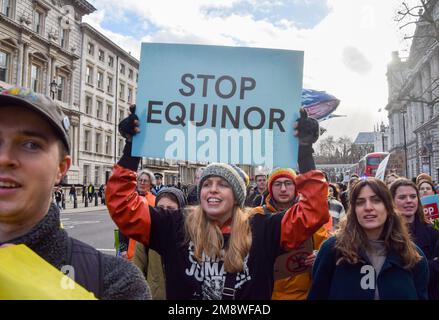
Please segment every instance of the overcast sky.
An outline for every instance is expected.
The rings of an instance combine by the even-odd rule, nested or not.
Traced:
[[[160,42],[259,47],[300,50],[305,51],[304,80],[304,88],[328,91],[342,101],[335,113],[348,115],[347,117],[331,119],[320,124],[328,130],[328,134],[338,137],[346,135],[354,139],[359,131],[373,131],[374,125],[382,121],[387,122],[387,113],[378,111],[387,105],[386,67],[390,60],[392,51],[399,50],[403,55],[407,55],[408,44],[402,41],[402,36],[394,19],[402,0],[212,0],[89,0],[98,10],[94,13],[85,17],[84,21],[89,23],[135,57],[139,59],[141,42]]]

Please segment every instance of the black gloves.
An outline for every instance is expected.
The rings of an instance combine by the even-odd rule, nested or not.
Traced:
[[[313,156],[313,151],[312,144],[318,140],[319,134],[319,125],[318,121],[312,118],[308,117],[306,110],[302,107],[300,110],[300,118],[296,121],[298,121],[298,125],[296,129],[298,132],[299,145],[298,158],[299,172],[304,173],[311,170],[315,170],[316,168]]]
[[[139,119],[135,113],[136,105],[130,105],[130,115],[119,123],[119,132],[125,139],[125,146],[123,150],[123,154],[121,158],[118,163],[120,165],[125,168],[130,169],[134,171],[137,171],[140,161],[140,157],[131,157],[132,149],[132,137],[139,132],[138,126],[139,124]]]
[[[303,107],[300,110],[300,118],[296,121],[298,121],[298,128],[297,126],[299,143],[301,145],[308,145],[310,146],[318,140],[319,136],[319,125],[318,121],[313,118],[308,117],[307,111]]]
[[[138,123],[139,119],[135,113],[136,108],[136,104],[130,106],[130,115],[119,123],[119,133],[125,138],[127,142],[131,142],[132,141],[132,137],[137,133],[136,128],[138,128]]]

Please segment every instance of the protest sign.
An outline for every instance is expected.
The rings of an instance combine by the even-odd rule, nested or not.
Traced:
[[[379,179],[383,181],[384,181],[385,177],[386,168],[390,157],[390,153],[389,155],[388,155],[381,161],[377,169],[375,176],[375,178]]]
[[[439,195],[432,195],[430,196],[426,196],[421,198],[421,202],[423,207],[424,213],[425,216],[431,221],[435,220],[439,218]]]
[[[296,168],[298,144],[293,132],[293,124],[299,116],[298,110],[301,104],[302,77],[303,71],[303,52],[297,51],[253,48],[174,44],[143,43],[142,46],[136,109],[140,122],[141,133],[135,136],[133,142],[133,155],[167,159],[259,165],[271,168],[275,166]]]
[[[275,262],[274,269],[274,280],[276,280],[294,276],[302,273],[311,271],[311,267],[307,267],[304,263],[305,259],[313,252],[313,242],[311,237],[305,241],[297,248],[277,257]]]

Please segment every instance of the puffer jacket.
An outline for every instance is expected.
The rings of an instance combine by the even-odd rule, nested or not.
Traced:
[[[312,277],[311,272],[305,272],[295,276],[284,278],[275,281],[272,296],[272,300],[306,300],[311,284]],[[318,250],[323,242],[328,239],[329,235],[326,225],[324,225],[316,232],[312,236],[314,250]],[[280,211],[275,208],[275,206],[269,194],[265,200],[265,205],[260,207],[254,208],[254,212],[265,214],[267,210],[273,214],[275,214]]]

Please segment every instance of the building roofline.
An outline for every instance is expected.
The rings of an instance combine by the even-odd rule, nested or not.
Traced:
[[[93,34],[103,41],[107,43],[112,46],[119,51],[120,55],[124,56],[127,60],[130,60],[136,64],[140,64],[139,60],[138,60],[129,53],[116,44],[100,32],[91,26],[90,24],[84,22],[82,23],[81,24],[81,28],[92,33]]]
[[[97,10],[96,8],[87,1],[85,0],[72,0],[72,2],[76,5],[86,14],[90,14]]]

